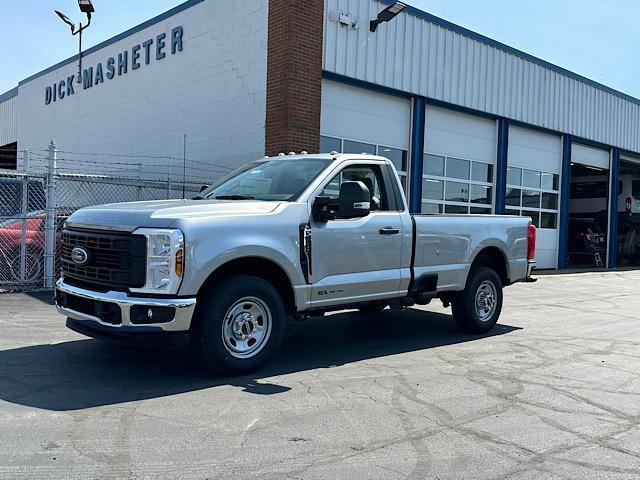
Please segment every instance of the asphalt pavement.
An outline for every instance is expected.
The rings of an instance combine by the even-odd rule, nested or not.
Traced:
[[[280,355],[262,371],[247,377],[221,378],[202,371],[187,353],[141,350],[104,344],[68,331],[44,294],[0,294],[0,478],[191,478],[344,479],[639,479],[640,471],[640,271],[544,276],[536,284],[520,284],[505,289],[505,303],[500,323],[489,336],[470,336],[460,333],[439,303],[402,312],[386,311],[376,316],[343,312],[290,325]]]

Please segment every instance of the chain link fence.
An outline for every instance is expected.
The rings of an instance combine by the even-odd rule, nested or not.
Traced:
[[[20,152],[18,162],[22,171],[0,169],[0,291],[26,291],[52,287],[59,271],[60,243],[64,221],[76,210],[83,207],[111,203],[188,198],[195,196],[201,190],[202,185],[210,183],[227,172],[218,165],[206,173],[197,171],[197,177],[183,177],[177,180],[169,173],[164,180],[158,175],[143,175],[143,170],[139,165],[127,163],[128,169],[116,166],[116,172],[109,172],[107,164],[91,160],[87,164],[77,160],[73,165],[66,165],[53,143],[47,152],[35,156],[29,151]],[[105,173],[86,173],[82,169]]]

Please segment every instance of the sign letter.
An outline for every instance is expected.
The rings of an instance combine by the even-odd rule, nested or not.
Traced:
[[[183,27],[179,26],[173,29],[171,33],[171,53],[174,54],[178,51],[183,51]]]
[[[164,58],[165,58],[166,54],[164,52],[166,34],[162,33],[156,37],[156,60],[160,60]]]

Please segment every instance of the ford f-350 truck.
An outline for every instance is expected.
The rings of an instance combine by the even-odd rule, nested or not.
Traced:
[[[190,345],[207,367],[224,374],[246,373],[261,367],[280,345],[288,318],[303,318],[346,308],[377,313],[388,306],[399,309],[439,298],[447,306],[451,304],[455,323],[467,333],[485,333],[495,326],[501,311],[504,286],[529,279],[534,266],[535,228],[527,217],[482,215],[411,215],[397,173],[389,159],[369,155],[335,154],[272,156],[245,165],[192,199],[114,204],[81,209],[68,218],[62,234],[62,275],[56,285],[55,304],[71,329],[91,337],[160,346]]]

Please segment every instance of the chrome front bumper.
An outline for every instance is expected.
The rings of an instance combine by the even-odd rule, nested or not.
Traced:
[[[56,308],[58,313],[74,320],[86,322],[93,322],[107,328],[116,330],[121,329],[134,332],[156,331],[160,330],[168,332],[183,332],[189,330],[196,303],[196,298],[179,299],[165,298],[150,298],[130,297],[124,292],[111,291],[104,293],[87,290],[65,284],[62,278],[56,282],[56,289],[61,292],[89,300],[114,304],[120,308],[121,316],[121,324],[116,325],[104,322],[100,318],[64,307],[56,301]],[[165,323],[149,324],[131,324],[130,309],[135,306],[162,307],[175,307],[175,314],[173,320]]]

